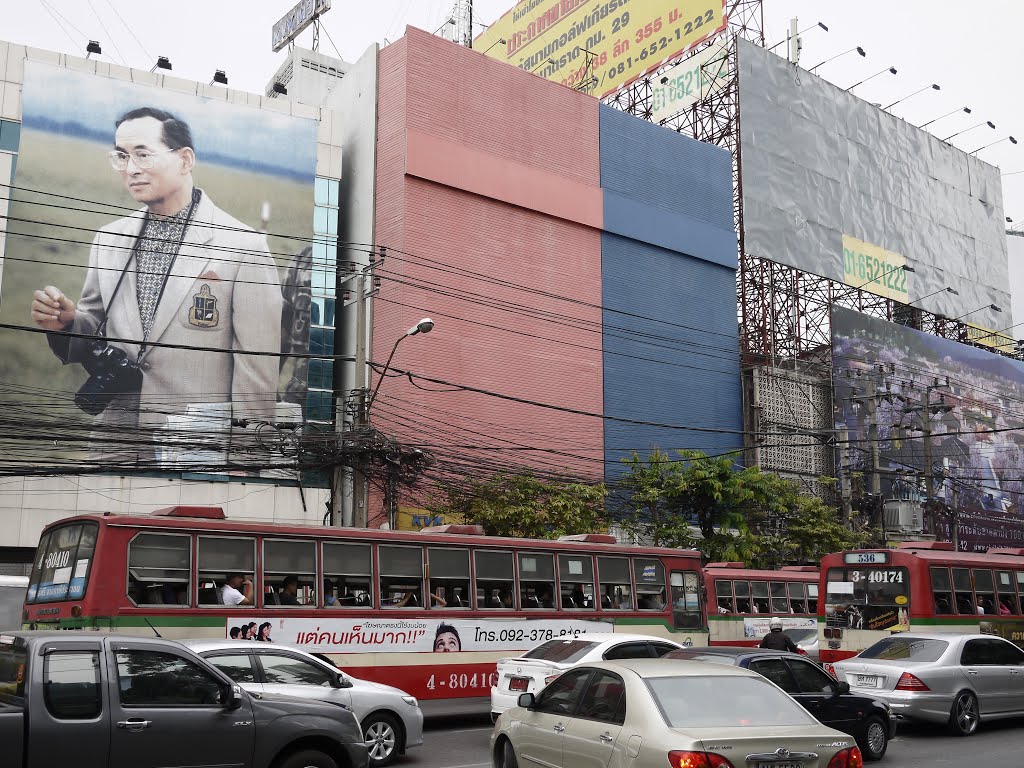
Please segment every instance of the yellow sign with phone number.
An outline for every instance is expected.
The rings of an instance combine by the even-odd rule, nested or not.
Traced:
[[[908,280],[910,274],[903,269],[907,264],[906,258],[899,254],[844,234],[842,239],[843,249],[844,282],[856,288],[905,303],[909,303]]]
[[[474,40],[473,49],[543,77],[603,98],[726,28],[725,0],[522,0]]]

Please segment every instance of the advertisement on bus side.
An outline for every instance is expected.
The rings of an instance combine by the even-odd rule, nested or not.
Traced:
[[[561,637],[571,638],[587,632],[612,632],[613,623],[579,619],[551,620],[509,620],[429,618],[388,619],[372,618],[254,618],[248,621],[233,617],[226,620],[226,638],[287,643],[311,652],[338,653],[454,652],[467,651],[509,651],[518,650]]]
[[[762,637],[770,632],[769,622],[773,616],[767,615],[762,618],[744,617],[744,638],[758,638]],[[788,617],[782,616],[783,629],[816,629],[817,622],[815,618],[799,617]]]

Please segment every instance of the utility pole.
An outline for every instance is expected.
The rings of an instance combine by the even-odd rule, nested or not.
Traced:
[[[960,510],[960,488],[958,483],[954,481],[952,485],[952,507],[950,511],[951,521],[951,533],[954,546],[954,551],[959,551],[959,532]]]
[[[933,464],[931,438],[932,434],[931,425],[931,415],[929,407],[931,387],[925,387],[922,392],[921,403],[921,418],[922,444],[925,466],[925,501],[928,514],[928,530],[933,536],[937,534],[935,511],[933,502],[934,496],[934,487]]]

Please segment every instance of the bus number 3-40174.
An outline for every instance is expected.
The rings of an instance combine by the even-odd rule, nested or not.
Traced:
[[[435,690],[439,688],[445,688],[453,690],[478,688],[487,689],[497,684],[498,675],[496,671],[489,674],[483,673],[452,673],[448,676],[431,675],[426,684],[427,690]]]
[[[871,583],[903,583],[903,573],[898,570],[871,570],[866,573],[866,580]],[[858,571],[851,572],[851,581],[858,582],[865,578],[865,573]]]

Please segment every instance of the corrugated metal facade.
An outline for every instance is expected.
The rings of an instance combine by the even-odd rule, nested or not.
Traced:
[[[390,248],[374,310],[372,359],[383,362],[397,337],[424,315],[437,322],[431,335],[404,341],[392,366],[508,396],[503,398],[465,391],[423,391],[403,378],[385,379],[371,416],[378,428],[439,455],[453,467],[472,460],[471,473],[516,463],[601,479],[621,448],[732,447],[737,439],[689,432],[671,434],[603,420],[600,414],[660,422],[738,429],[740,421],[734,281],[735,243],[731,220],[731,178],[728,154],[599,105],[596,100],[410,28],[403,40],[382,50],[380,60],[376,241]],[[646,340],[638,334],[658,334],[669,341]],[[542,402],[583,414],[531,405]],[[618,310],[651,319],[617,315]]]

